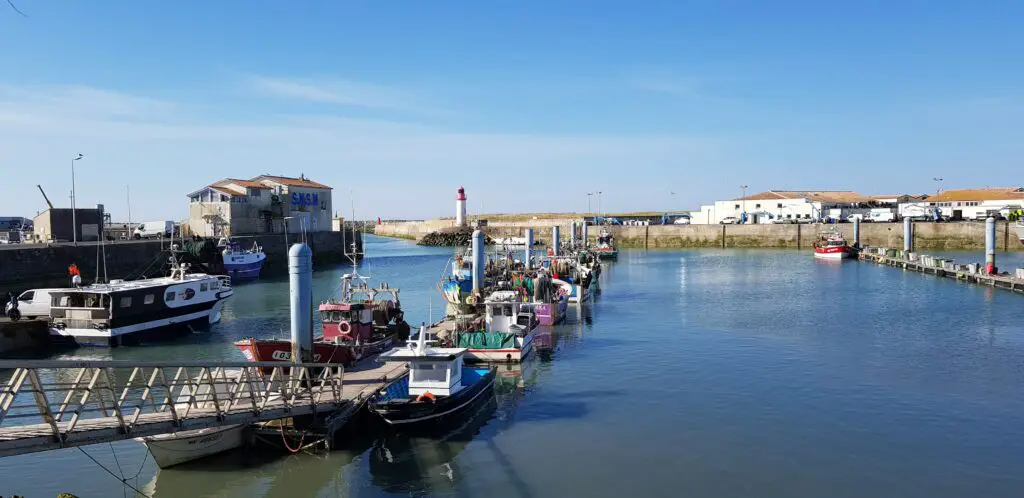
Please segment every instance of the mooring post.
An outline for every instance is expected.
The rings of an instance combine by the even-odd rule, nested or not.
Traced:
[[[577,221],[572,221],[570,225],[570,245],[572,249],[576,249],[577,244],[578,240],[577,231]]]
[[[584,248],[589,246],[588,231],[588,225],[586,220],[582,221],[581,231],[582,245]]]
[[[860,245],[861,223],[861,218],[854,218],[853,236],[854,242],[854,247],[859,249],[861,244]]]
[[[484,262],[485,250],[485,242],[484,233],[478,229],[473,232],[471,240],[471,252],[472,264],[471,268],[472,288],[473,296],[479,298],[482,291],[485,273]]]
[[[994,217],[989,217],[986,219],[985,242],[986,274],[991,275],[996,274],[995,258],[996,242],[996,223]]]
[[[905,253],[913,252],[913,228],[912,224],[913,222],[910,217],[904,217],[903,249]]]
[[[532,247],[534,243],[534,233],[532,228],[526,228],[525,231],[525,238],[524,261],[524,269],[531,269],[531,259]]]
[[[294,244],[289,251],[289,275],[291,307],[290,311],[291,325],[292,359],[293,363],[307,363],[312,362],[312,345],[313,341],[312,326],[312,274],[311,249],[305,244]]]
[[[558,256],[560,253],[560,228],[557,224],[552,227],[552,239],[551,246],[553,255]]]

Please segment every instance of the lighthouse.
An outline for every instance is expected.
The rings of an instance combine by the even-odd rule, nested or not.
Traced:
[[[466,200],[465,189],[461,186],[457,191],[456,204],[456,227],[466,227]]]

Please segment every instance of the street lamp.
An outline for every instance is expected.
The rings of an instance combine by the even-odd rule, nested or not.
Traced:
[[[598,215],[600,218],[602,214],[601,205],[601,196],[602,192],[600,191],[597,192],[598,198]]]
[[[592,213],[591,208],[591,199],[594,194],[593,192],[587,192],[586,194],[588,198],[588,203],[587,214],[588,216]]]
[[[71,198],[72,210],[72,219],[73,243],[77,246],[77,232],[78,230],[76,216],[75,178],[74,167],[76,161],[81,160],[84,156],[80,153],[73,157],[71,163],[72,185],[72,194]]]
[[[748,185],[740,185],[741,189],[741,197],[742,207],[741,218],[740,222],[746,224],[746,198],[745,191],[748,187]]]
[[[944,179],[939,177],[934,177],[933,179],[936,183],[936,195],[937,197],[940,193],[941,187],[941,183]]]

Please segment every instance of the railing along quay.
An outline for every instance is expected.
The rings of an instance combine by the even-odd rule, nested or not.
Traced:
[[[37,361],[0,360],[0,370],[13,370],[0,393],[0,457],[217,426],[244,424],[336,410],[350,401],[343,387],[345,371],[342,365],[333,363],[227,362]]]

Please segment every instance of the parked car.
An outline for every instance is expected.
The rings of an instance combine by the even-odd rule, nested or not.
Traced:
[[[739,220],[738,219],[738,218],[734,216],[730,216],[722,219],[719,223],[722,224],[737,224]]]
[[[865,218],[866,219],[864,215],[859,213],[855,213],[848,216],[847,215],[846,221],[852,223],[856,220],[865,221]]]
[[[686,225],[691,224],[691,218],[687,216],[680,216],[673,221],[673,224],[680,225]]]

